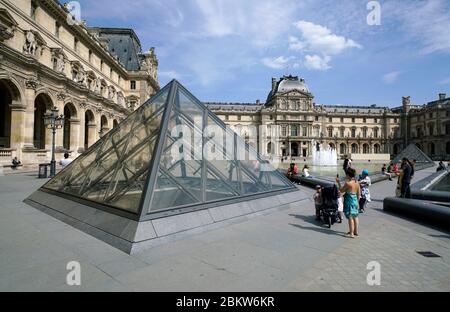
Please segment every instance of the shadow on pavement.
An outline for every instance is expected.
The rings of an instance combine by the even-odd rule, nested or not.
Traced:
[[[290,223],[290,225],[304,230],[310,230],[329,235],[333,235],[345,237],[345,233],[336,231],[331,228],[332,229],[322,227],[320,227],[325,225],[320,221],[315,221],[315,216],[305,216],[293,214],[288,215],[294,217],[298,219],[300,219],[307,223],[314,225],[314,227],[308,226],[303,226],[298,224],[294,224]]]

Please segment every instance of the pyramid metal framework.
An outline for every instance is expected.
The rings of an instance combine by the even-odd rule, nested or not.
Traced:
[[[415,159],[419,164],[434,164],[433,160],[427,155],[418,147],[414,144],[413,143],[409,145],[408,145],[406,149],[405,149],[398,155],[393,159],[394,163],[400,163],[403,158],[407,158],[411,160]]]
[[[178,82],[174,80],[90,148],[61,172],[42,187],[41,191],[71,200],[137,221],[148,220],[224,204],[224,202],[243,201],[256,197],[267,196],[296,190],[292,183],[276,170],[261,170],[261,164],[268,166],[259,156],[256,151],[231,130]],[[218,133],[226,133],[225,139],[218,139],[215,134],[203,135],[207,126],[219,127]],[[245,147],[245,161],[239,156],[239,147]],[[219,160],[209,160],[208,153],[214,153]],[[183,134],[173,129],[184,129]],[[178,153],[185,157],[173,157]],[[179,145],[181,138],[184,145]]]

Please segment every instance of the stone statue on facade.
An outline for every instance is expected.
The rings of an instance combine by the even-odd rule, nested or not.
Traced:
[[[98,77],[95,79],[94,92],[100,94],[101,92],[101,81],[100,77]]]
[[[82,85],[86,85],[86,76],[85,72],[81,69],[80,69],[77,74],[76,77],[76,82]]]
[[[63,54],[61,52],[60,54],[56,56],[55,61],[56,59],[56,71],[62,73],[64,73],[65,69],[65,59]]]
[[[108,92],[109,90],[108,94],[108,98],[111,100],[113,100],[115,96],[116,92],[114,88],[115,87],[110,86]]]
[[[26,54],[33,55],[33,56],[36,55],[36,54],[38,47],[35,35],[32,31],[27,31],[26,34],[26,40],[23,49]]]

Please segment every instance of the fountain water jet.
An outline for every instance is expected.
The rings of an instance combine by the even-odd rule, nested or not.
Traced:
[[[338,164],[338,158],[336,149],[331,147],[332,146],[323,147],[323,144],[319,143],[320,142],[313,141],[312,143],[313,147],[312,156],[312,161],[314,166],[337,166]]]

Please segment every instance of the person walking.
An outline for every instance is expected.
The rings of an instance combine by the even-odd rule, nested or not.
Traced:
[[[369,188],[371,185],[371,180],[369,176],[369,171],[366,169],[364,169],[360,177],[358,182],[359,182],[361,190],[361,197],[359,201],[359,213],[364,213],[366,205],[371,201],[370,192]]]
[[[345,183],[341,188],[341,183],[339,177],[336,178],[336,181],[339,187],[341,193],[344,193],[344,216],[348,219],[349,227],[349,231],[346,236],[352,238],[359,235],[359,201],[361,197],[361,191],[359,183],[355,179],[356,172],[353,168],[348,168],[346,175]]]

